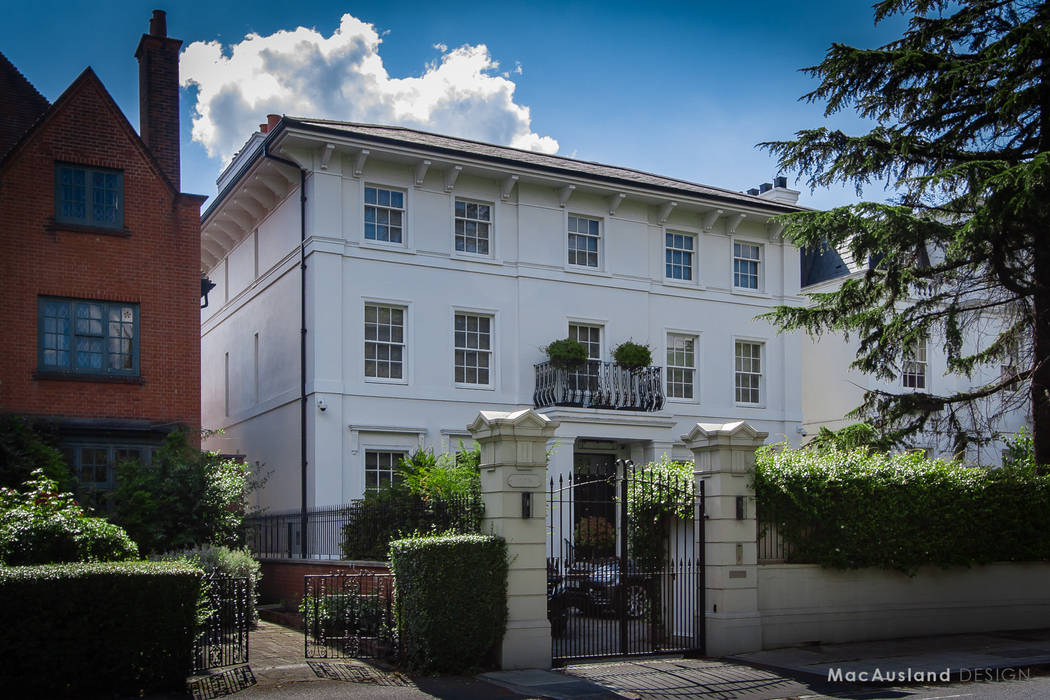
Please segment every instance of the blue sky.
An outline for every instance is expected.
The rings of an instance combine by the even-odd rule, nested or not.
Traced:
[[[848,113],[825,120],[822,106],[797,101],[815,84],[797,69],[818,62],[833,41],[872,48],[893,39],[904,25],[900,18],[875,28],[869,3],[848,1],[780,2],[578,2],[482,3],[188,2],[35,1],[4,4],[0,49],[48,99],[54,100],[88,64],[93,67],[134,126],[138,126],[137,63],[132,55],[154,7],[168,11],[168,34],[183,40],[182,90],[183,190],[212,196],[221,163],[270,112],[365,121],[393,121],[445,133],[529,147],[742,191],[776,175],[774,161],[754,144],[789,137],[798,129],[828,124],[854,132],[866,128]],[[803,183],[801,204],[823,208],[858,200],[851,187],[810,193]],[[864,196],[882,200],[881,188],[871,188]],[[242,45],[250,32],[260,37]]]

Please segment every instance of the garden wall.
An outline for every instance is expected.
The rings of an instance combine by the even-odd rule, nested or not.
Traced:
[[[758,566],[758,602],[762,632],[762,648],[767,649],[809,642],[829,643],[906,637],[911,636],[1039,628],[1050,625],[1050,562],[1000,563],[964,568],[921,567],[915,577],[882,569],[834,570],[808,564],[771,564]]]
[[[389,573],[387,562],[363,561],[326,561],[294,559],[260,559],[262,575],[260,590],[260,602],[265,604],[289,602],[294,608],[304,595],[304,576],[334,573],[356,573],[369,572],[379,574]]]

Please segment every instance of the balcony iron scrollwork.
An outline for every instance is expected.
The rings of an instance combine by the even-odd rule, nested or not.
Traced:
[[[559,369],[546,362],[535,364],[536,380],[533,405],[537,408],[564,406],[621,410],[660,411],[664,402],[662,367],[653,366],[630,370],[611,362],[590,360],[578,370]]]

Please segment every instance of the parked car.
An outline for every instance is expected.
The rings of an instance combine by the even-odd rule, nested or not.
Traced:
[[[629,564],[621,603],[620,561],[615,558],[593,562],[575,562],[563,574],[554,567],[548,567],[548,609],[553,634],[560,637],[567,627],[569,615],[575,613],[593,616],[616,614],[622,605],[627,618],[642,618],[649,610],[650,603],[649,588],[651,575],[634,570],[633,564]]]

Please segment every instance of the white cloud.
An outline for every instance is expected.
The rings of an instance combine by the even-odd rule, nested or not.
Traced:
[[[382,39],[373,26],[345,13],[338,27],[329,38],[304,27],[263,36],[251,34],[225,51],[219,42],[195,42],[186,47],[181,57],[181,85],[197,87],[197,100],[193,117],[192,138],[204,145],[210,155],[228,161],[269,113],[405,126],[548,153],[558,152],[558,141],[531,131],[529,108],[514,102],[515,83],[497,73],[498,65],[484,44],[466,45],[450,50],[441,43],[433,46],[442,53],[439,61],[425,64],[421,77],[389,77],[379,52]],[[514,73],[521,74],[520,64],[516,63]]]

